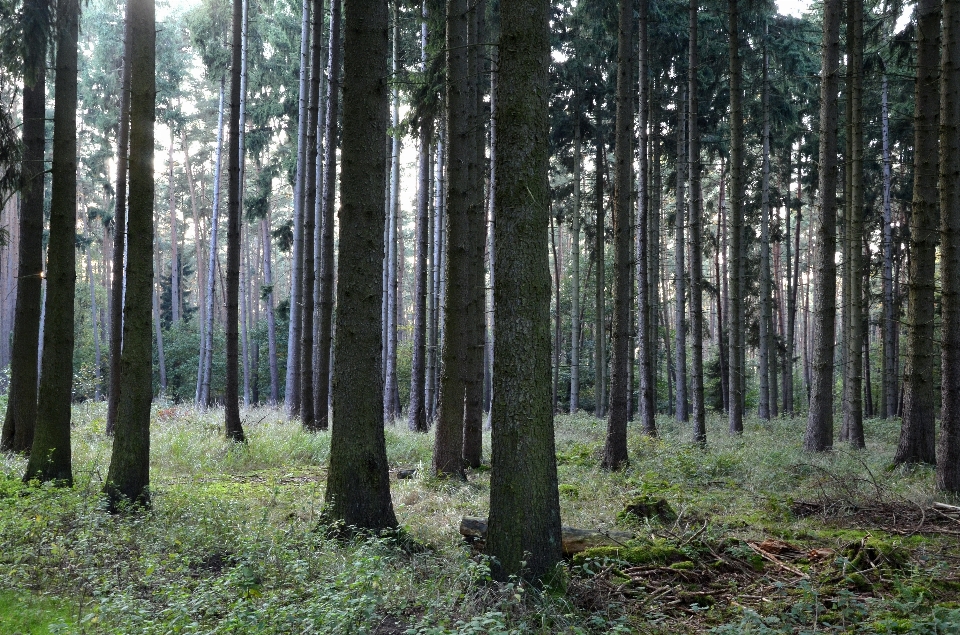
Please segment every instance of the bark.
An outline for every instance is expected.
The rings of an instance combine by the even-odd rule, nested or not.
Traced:
[[[242,97],[242,34],[243,0],[233,0],[232,31],[232,47],[228,163],[228,203],[226,283],[225,287],[226,309],[225,331],[226,339],[225,347],[226,363],[224,405],[225,433],[228,440],[239,442],[245,441],[239,413],[239,356],[238,345],[240,252],[241,246],[241,193],[240,108]]]
[[[915,86],[914,137],[914,179],[910,223],[910,266],[907,320],[907,355],[904,379],[904,405],[900,436],[893,463],[935,463],[935,409],[934,344],[936,244],[937,240],[938,166],[937,118],[939,102],[940,0],[923,0],[917,4],[917,78]]]
[[[836,262],[837,168],[838,96],[840,45],[839,40],[841,0],[826,0],[824,8],[824,28],[822,50],[819,165],[820,171],[818,191],[820,198],[818,214],[813,222],[816,229],[813,323],[810,405],[803,449],[813,452],[832,450],[833,437],[834,337],[836,314]]]
[[[279,399],[279,378],[277,362],[277,352],[276,329],[274,299],[274,282],[273,278],[270,233],[270,210],[260,222],[261,239],[263,244],[263,253],[264,287],[266,291],[264,298],[266,310],[269,359],[270,389],[270,396],[269,405],[276,406]]]
[[[174,161],[173,157],[174,137],[173,129],[171,125],[170,134],[170,144],[168,150],[168,203],[170,226],[171,260],[171,317],[173,325],[179,322],[181,317],[180,311],[181,307],[180,272],[179,253],[178,224],[174,183]]]
[[[639,45],[638,60],[639,95],[638,106],[638,155],[636,231],[637,337],[639,364],[639,380],[638,409],[643,432],[650,436],[656,436],[656,384],[657,318],[658,295],[657,290],[659,250],[659,205],[652,206],[653,196],[658,194],[656,188],[649,188],[650,174],[648,156],[651,152],[648,125],[650,110],[650,79],[648,75],[648,31],[647,24],[648,0],[639,0],[638,36]],[[659,159],[658,150],[653,152],[655,166]]]
[[[433,304],[431,311],[431,324],[428,335],[428,368],[426,380],[426,402],[428,423],[434,421],[436,415],[438,386],[440,371],[440,359],[441,329],[443,299],[442,294],[443,248],[444,207],[443,202],[444,198],[445,133],[445,125],[441,117],[436,150],[434,177],[434,204],[432,244],[432,279],[431,293]]]
[[[89,226],[89,217],[85,215],[85,230],[91,241],[85,250],[86,273],[90,294],[90,311],[92,335],[94,350],[95,396],[94,401],[101,401],[101,366],[100,323],[98,323],[98,308],[96,296],[96,284],[94,276],[92,261],[92,242],[93,236]]]
[[[676,385],[676,417],[679,422],[689,421],[687,389],[686,340],[685,235],[686,211],[685,206],[686,198],[687,146],[685,132],[686,132],[687,104],[686,93],[682,88],[679,92],[677,135],[677,154],[676,209],[674,227],[675,231],[674,252],[675,326],[674,330],[676,357],[675,361]]]
[[[554,219],[551,213],[550,222],[550,247],[552,254],[552,289],[554,297],[554,319],[552,355],[552,408],[554,413],[558,412],[559,371],[561,358],[562,338],[560,312],[561,308],[560,285],[561,269],[557,245],[558,239]]]
[[[466,370],[464,361],[467,353],[469,322],[466,305],[470,300],[470,269],[465,259],[471,255],[470,242],[471,189],[469,156],[473,151],[469,115],[470,109],[468,43],[469,3],[465,0],[449,0],[447,7],[446,65],[447,81],[446,94],[448,149],[446,206],[447,216],[447,243],[444,260],[447,286],[446,305],[443,315],[444,342],[442,346],[437,419],[432,468],[435,473],[464,479],[462,455]]]
[[[314,289],[316,273],[315,242],[315,225],[316,221],[318,148],[317,137],[320,108],[320,87],[322,67],[323,0],[313,0],[310,73],[306,136],[306,165],[302,255],[302,266],[300,290],[301,314],[300,338],[295,348],[300,355],[299,382],[300,414],[303,427],[308,430],[318,430],[313,400],[314,306]]]
[[[239,300],[241,307],[242,350],[241,355],[243,374],[243,403],[246,408],[251,404],[251,349],[248,334],[251,317],[250,302],[250,280],[251,270],[249,264],[249,232],[242,232],[242,257],[241,267],[243,271],[240,282],[242,290]],[[247,37],[249,0],[241,0],[240,83],[238,140],[239,150],[239,181],[238,204],[242,218],[245,171],[245,129],[247,82]]]
[[[150,310],[153,281],[152,253],[153,247],[154,165],[155,69],[155,7],[151,0],[128,0],[128,15],[132,39],[130,115],[128,254],[123,325],[120,399],[111,459],[104,489],[110,510],[118,510],[124,501],[135,504],[149,505],[150,408],[152,396]]]
[[[545,0],[529,0],[501,5],[500,50],[513,52],[499,58],[497,112],[511,115],[498,117],[497,130],[499,147],[495,167],[497,178],[495,225],[495,337],[492,465],[487,551],[492,557],[494,579],[505,581],[513,574],[536,580],[552,574],[561,554],[561,533],[553,422],[549,399],[550,342],[549,321],[550,288],[547,258],[544,248],[549,219],[548,152],[548,127],[549,3]]]
[[[960,23],[960,4],[955,0],[943,0],[943,42],[940,81],[940,168],[939,172],[941,225],[942,341],[941,365],[942,397],[941,420],[941,432],[937,447],[937,463],[936,480],[937,488],[944,491],[960,492],[960,142]]]
[[[244,407],[249,407],[252,402],[251,385],[252,381],[251,372],[251,349],[249,333],[252,320],[250,304],[251,272],[249,260],[249,232],[242,232],[242,246],[240,280],[240,295],[239,300],[240,310],[241,365],[243,376],[243,401]]]
[[[770,131],[768,55],[764,46],[762,78],[762,107],[763,111],[762,148],[760,255],[760,286],[759,347],[759,388],[760,392],[759,415],[761,419],[769,420],[772,416],[771,407],[770,367],[775,362],[771,359],[774,339],[773,333],[771,263],[770,248]]]
[[[843,410],[843,426],[846,430],[846,440],[855,448],[865,448],[863,424],[863,353],[866,336],[863,323],[864,316],[863,295],[863,241],[864,225],[862,92],[863,78],[863,0],[848,0],[848,52],[847,56],[849,105],[848,120],[849,145],[852,151],[848,163],[850,189],[848,193],[850,202],[847,226],[847,243],[850,255],[848,272],[850,329],[845,341],[847,348],[847,363],[845,367],[848,388]]]
[[[317,351],[317,364],[315,404],[317,427],[322,430],[328,429],[329,415],[330,358],[332,347],[332,336],[334,285],[334,222],[336,183],[336,153],[339,116],[340,76],[340,31],[342,3],[338,0],[332,0],[328,60],[328,91],[324,127],[324,147],[322,195],[320,269],[320,293],[318,306],[319,320]]]
[[[158,356],[158,368],[160,392],[161,395],[166,394],[167,388],[167,378],[165,358],[159,302],[159,295],[155,285],[151,297],[152,309],[152,316]],[[160,270],[159,265],[155,273],[155,278]]]
[[[419,131],[417,216],[416,227],[414,314],[410,399],[408,410],[408,426],[410,430],[424,433],[428,431],[425,400],[425,390],[427,346],[427,310],[428,282],[427,278],[429,241],[430,150],[430,142],[431,132],[428,123],[424,123]]]
[[[386,3],[376,0],[346,0],[344,4],[344,54],[342,163],[340,178],[340,247],[338,263],[337,306],[334,347],[333,412],[329,473],[325,498],[328,516],[349,526],[364,529],[394,528],[398,525],[391,501],[384,431],[381,373],[381,317],[383,237],[385,224],[384,188],[386,179],[386,145],[388,100],[388,16]]]
[[[571,348],[569,413],[574,414],[579,410],[580,364],[580,234],[580,216],[581,192],[580,188],[582,152],[579,106],[574,114],[576,118],[574,138],[574,167],[572,231],[571,286]]]
[[[0,449],[27,454],[32,448],[37,415],[38,349],[40,342],[39,328],[41,311],[41,273],[43,266],[42,242],[44,218],[45,83],[46,27],[42,25],[32,30],[31,37],[25,38],[24,55],[23,122],[23,148],[21,203],[19,234],[19,251],[17,293],[10,368],[11,375],[7,406],[0,443]],[[31,28],[30,17],[48,11],[46,0],[26,0],[24,4],[24,30]]]
[[[740,32],[738,0],[728,0],[730,77],[730,231],[728,335],[730,339],[729,380],[730,401],[729,406],[729,432],[737,435],[743,432],[744,366],[743,330],[744,302],[742,286],[743,252],[742,244],[744,216],[743,204],[744,190],[743,164],[744,158],[742,63],[740,52]]]
[[[397,251],[398,243],[400,160],[401,143],[399,127],[399,87],[393,83],[391,90],[391,123],[390,142],[391,146],[389,192],[387,207],[388,214],[386,252],[386,300],[384,308],[385,319],[385,362],[384,417],[387,423],[393,424],[400,413],[397,398],[397,348],[398,340],[397,327],[398,255]],[[391,75],[396,77],[399,61],[399,28],[397,0],[393,0],[393,25],[391,41]]]
[[[207,282],[204,300],[206,307],[205,313],[206,323],[203,333],[204,337],[201,348],[200,371],[200,379],[198,387],[197,404],[203,410],[210,405],[210,388],[212,373],[213,341],[213,329],[215,306],[216,274],[218,266],[218,241],[221,173],[225,107],[225,79],[221,77],[220,97],[218,113],[218,135],[214,174],[214,185],[210,235],[208,249]]]
[[[690,313],[692,344],[691,349],[691,388],[693,427],[693,441],[701,444],[706,442],[706,416],[704,396],[703,342],[704,338],[703,317],[703,287],[702,238],[703,212],[702,205],[699,118],[699,88],[698,73],[699,69],[698,40],[698,0],[691,0],[689,15],[690,25],[689,104],[690,204],[689,208],[690,264]]]
[[[287,416],[292,418],[301,415],[300,385],[301,379],[301,362],[300,349],[303,323],[301,310],[304,222],[307,209],[305,199],[308,168],[307,151],[309,92],[312,88],[309,84],[311,31],[311,8],[316,0],[303,0],[302,6],[297,149],[297,166],[294,189],[294,237],[291,258],[291,279],[290,312],[285,380],[285,409]]]
[[[595,238],[593,255],[595,263],[595,313],[594,336],[594,370],[595,416],[602,419],[605,415],[604,398],[606,387],[605,377],[606,365],[605,336],[605,263],[604,246],[605,236],[604,213],[604,170],[606,159],[603,140],[599,133],[596,141],[595,184],[596,203],[595,208]]]
[[[893,234],[891,200],[891,161],[889,143],[888,77],[885,72],[882,79],[882,120],[881,124],[882,138],[883,184],[883,228],[882,232],[883,242],[882,288],[883,308],[882,334],[883,344],[883,365],[881,381],[881,418],[893,417],[896,411],[897,383],[896,351],[894,345],[895,335],[898,325],[895,320],[893,282]]]
[[[39,387],[36,425],[30,457],[23,480],[53,481],[68,486],[73,485],[70,434],[72,397],[76,269],[77,169],[77,116],[78,44],[80,13],[79,0],[62,0],[58,4],[56,31],[57,35],[53,153],[49,235],[46,278],[44,341]]]

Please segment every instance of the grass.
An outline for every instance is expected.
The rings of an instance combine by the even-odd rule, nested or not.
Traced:
[[[21,486],[23,458],[0,455],[0,633],[465,633],[898,633],[960,633],[960,546],[954,534],[960,521],[932,517],[935,495],[931,468],[892,469],[889,465],[899,430],[896,422],[867,421],[868,449],[813,456],[801,452],[802,420],[748,421],[743,436],[731,438],[719,416],[708,421],[709,444],[704,448],[688,443],[689,431],[662,417],[659,439],[647,439],[630,427],[630,469],[610,475],[597,467],[606,424],[587,415],[560,416],[555,423],[563,524],[582,528],[632,530],[637,538],[624,548],[587,553],[567,565],[559,587],[539,592],[520,583],[491,584],[485,561],[462,542],[457,529],[461,515],[486,516],[490,471],[472,471],[466,484],[442,481],[427,476],[433,437],[408,432],[402,424],[386,429],[390,469],[418,468],[413,479],[392,480],[393,505],[406,532],[426,548],[405,552],[391,538],[361,537],[345,543],[328,536],[320,522],[330,435],[308,433],[268,408],[243,413],[249,444],[237,447],[222,440],[220,411],[199,413],[186,406],[159,403],[154,406],[151,477],[154,508],[138,515],[112,516],[102,510],[99,493],[110,455],[103,404],[80,404],[74,410],[74,489]],[[630,518],[621,513],[628,501],[664,499],[674,513],[663,520]],[[795,550],[776,551],[776,541],[780,542]]]

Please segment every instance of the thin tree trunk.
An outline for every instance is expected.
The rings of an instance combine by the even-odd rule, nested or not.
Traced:
[[[560,313],[561,307],[560,278],[561,274],[557,244],[557,237],[554,219],[551,213],[550,220],[550,246],[552,254],[552,275],[554,302],[554,320],[552,358],[552,399],[551,403],[554,414],[558,412],[559,373],[561,357],[562,337]]]
[[[675,333],[676,356],[675,364],[676,374],[676,419],[680,422],[687,422],[689,418],[687,389],[686,342],[686,293],[685,284],[686,280],[685,263],[686,184],[688,164],[686,154],[687,147],[686,138],[687,101],[685,88],[681,88],[679,94],[677,136],[677,166],[674,256],[675,317]]]
[[[90,295],[90,312],[94,351],[94,379],[95,401],[101,401],[101,365],[100,326],[98,322],[98,309],[96,295],[96,285],[93,271],[91,250],[93,236],[89,224],[89,216],[85,216],[85,229],[91,240],[85,251],[86,269],[86,275],[88,280]]]
[[[170,283],[171,287],[171,319],[173,324],[177,324],[181,318],[180,264],[178,230],[178,224],[174,183],[174,161],[173,157],[174,137],[172,126],[170,132],[170,144],[168,150],[168,203],[170,219],[171,265]]]
[[[706,417],[704,393],[704,373],[703,350],[704,343],[703,312],[703,284],[702,239],[703,213],[702,205],[699,118],[699,102],[698,7],[698,0],[691,0],[689,12],[690,35],[689,54],[689,124],[690,186],[689,226],[690,246],[690,310],[692,345],[691,391],[692,395],[693,440],[701,444],[706,442]]]
[[[595,240],[594,244],[595,276],[595,315],[594,334],[595,416],[602,419],[605,415],[604,403],[606,358],[604,325],[605,321],[605,267],[604,244],[605,239],[604,218],[604,168],[606,161],[603,140],[599,136],[596,140],[595,185],[596,204],[595,209]]]
[[[411,431],[426,433],[428,429],[425,402],[425,390],[427,346],[427,278],[429,241],[430,151],[431,130],[428,122],[423,122],[419,132],[417,216],[416,229],[414,315],[410,397],[408,412],[408,426]],[[425,60],[426,50],[424,45],[423,52]],[[422,22],[426,30],[426,19]],[[424,13],[427,6],[424,2]]]
[[[277,406],[279,398],[279,378],[277,360],[277,351],[276,328],[274,301],[274,282],[273,278],[270,233],[270,211],[268,208],[267,215],[260,221],[261,237],[263,244],[263,262],[265,295],[264,300],[266,309],[269,359],[270,387],[270,406]]]
[[[580,188],[582,153],[580,118],[579,107],[575,113],[577,119],[575,123],[574,144],[574,169],[572,235],[571,290],[571,352],[570,375],[570,392],[569,413],[574,414],[579,410],[580,364],[580,234],[581,192]]]
[[[217,151],[215,160],[214,183],[210,237],[208,248],[208,257],[206,295],[204,299],[206,306],[206,325],[204,331],[204,341],[201,349],[200,370],[200,381],[197,398],[197,404],[202,409],[206,409],[210,404],[210,388],[212,375],[214,302],[216,283],[220,194],[225,105],[225,79],[221,77],[218,123]]]
[[[302,5],[298,119],[297,144],[297,166],[294,188],[294,213],[293,244],[291,258],[291,274],[290,310],[285,381],[285,408],[288,418],[301,415],[301,375],[302,301],[304,234],[304,221],[307,213],[306,198],[306,178],[312,164],[308,164],[308,110],[311,86],[310,80],[311,22],[311,8],[316,0],[303,0]]]
[[[886,71],[882,78],[882,123],[881,128],[882,138],[883,186],[883,228],[882,232],[883,242],[883,277],[882,281],[883,315],[882,327],[883,335],[883,367],[881,381],[881,418],[893,417],[896,411],[897,383],[896,351],[894,346],[895,332],[899,328],[894,316],[893,267],[893,234],[891,204],[891,161],[889,143],[889,126],[888,85]]]
[[[744,382],[744,358],[743,335],[744,301],[742,285],[743,261],[743,234],[744,212],[743,208],[744,186],[743,166],[744,160],[742,65],[740,53],[740,25],[738,0],[728,0],[730,76],[730,147],[731,199],[730,214],[731,228],[730,251],[728,333],[730,340],[730,355],[729,368],[730,376],[729,431],[733,434],[739,434],[743,432]]]
[[[161,322],[158,293],[154,285],[152,296],[152,306],[154,329],[154,333],[158,356],[158,367],[160,387],[160,394],[165,395],[167,391],[167,376]]]
[[[768,56],[764,45],[762,68],[762,107],[763,111],[762,148],[760,256],[760,300],[759,331],[759,366],[758,370],[760,397],[758,414],[761,419],[769,420],[772,416],[771,401],[770,368],[773,363],[771,358],[774,339],[772,317],[772,297],[770,243],[770,130]]]
[[[397,402],[397,358],[398,330],[397,325],[398,255],[397,251],[399,210],[400,151],[401,147],[399,125],[399,86],[394,84],[391,90],[391,132],[390,137],[391,147],[389,193],[387,204],[388,214],[386,254],[385,355],[384,419],[387,423],[393,424],[400,414]],[[399,60],[399,39],[400,35],[397,0],[393,0],[393,20],[391,57],[392,73],[396,77]]]

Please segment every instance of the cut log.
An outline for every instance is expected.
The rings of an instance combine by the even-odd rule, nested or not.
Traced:
[[[562,533],[562,554],[568,557],[594,547],[609,546],[622,546],[635,537],[631,532],[580,529],[563,526],[561,529]],[[476,543],[485,541],[487,530],[487,519],[478,517],[465,517],[461,521],[459,531],[468,541]]]

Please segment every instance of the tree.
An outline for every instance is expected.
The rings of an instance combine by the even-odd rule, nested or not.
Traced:
[[[51,8],[47,0],[25,0],[23,10],[24,55],[23,62],[24,83],[23,96],[23,150],[18,272],[17,294],[11,358],[11,374],[7,408],[0,443],[1,449],[27,453],[32,447],[37,414],[37,355],[41,314],[42,243],[44,218],[45,76],[45,61]]]
[[[833,437],[834,334],[836,315],[836,245],[838,100],[840,44],[839,36],[841,5],[840,0],[826,0],[824,4],[824,20],[822,50],[819,163],[820,169],[818,192],[820,199],[816,217],[814,221],[816,229],[814,287],[813,354],[810,405],[804,441],[804,450],[821,453],[832,448]]]
[[[128,0],[127,11],[132,40],[130,113],[128,253],[123,328],[120,399],[111,459],[104,490],[111,510],[118,510],[124,502],[149,505],[150,408],[152,396],[151,365],[151,311],[154,189],[155,43],[156,34],[154,1],[150,0]]]
[[[331,328],[333,318],[334,270],[334,212],[336,188],[336,145],[339,116],[340,80],[340,46],[341,0],[332,0],[329,38],[327,84],[328,89],[324,127],[324,144],[319,275],[320,281],[320,293],[317,307],[319,327],[318,332],[314,403],[317,429],[324,430],[328,429],[329,413],[330,356],[332,343]]]
[[[675,234],[674,265],[675,299],[675,356],[676,418],[679,423],[689,421],[687,387],[688,383],[687,370],[687,345],[685,239],[686,209],[686,187],[687,157],[686,122],[688,115],[686,93],[682,88],[678,92],[677,149]]]
[[[24,481],[35,479],[72,485],[72,473],[70,431],[72,397],[76,269],[77,165],[77,116],[78,44],[80,9],[79,0],[62,0],[58,3],[57,30],[53,161],[45,307],[45,327],[35,435]]]
[[[633,99],[634,88],[633,83],[634,60],[633,53],[633,6],[630,0],[619,0],[619,22],[617,84],[616,140],[615,151],[616,176],[614,202],[614,296],[610,407],[603,457],[601,465],[606,470],[618,470],[628,466],[627,442],[628,396],[631,389],[629,381],[630,349],[630,335],[632,328],[630,308],[633,300],[631,271],[632,241],[632,192],[633,188],[632,165],[633,160],[632,141],[634,122]]]
[[[512,574],[537,579],[549,575],[560,558],[560,513],[550,393],[550,280],[545,245],[549,220],[547,87],[549,54],[549,2],[545,0],[518,0],[501,5],[501,28],[497,94],[497,130],[494,282],[495,304],[494,384],[491,420],[493,428],[489,526],[486,549],[493,559],[493,577],[506,581]]]
[[[730,228],[728,335],[730,339],[729,352],[729,429],[732,434],[739,434],[743,432],[744,366],[743,323],[744,314],[743,279],[743,234],[744,212],[743,208],[744,186],[743,167],[744,155],[742,65],[740,46],[740,24],[738,0],[728,0],[730,79]]]
[[[381,323],[383,238],[385,226],[386,145],[388,104],[388,4],[379,0],[344,0],[344,34],[343,122],[340,185],[340,249],[338,263],[337,308],[334,344],[333,411],[329,473],[325,498],[328,516],[352,528],[379,529],[396,527],[397,522],[391,502],[384,432],[381,361],[382,331]]]
[[[940,161],[939,174],[941,221],[942,329],[941,381],[942,387],[941,431],[937,447],[936,483],[939,490],[960,492],[960,183],[958,179],[960,175],[960,121],[960,3],[956,0],[943,0],[943,40],[940,76]]]
[[[693,427],[693,440],[698,443],[706,443],[704,390],[703,339],[703,307],[702,234],[703,212],[702,206],[699,116],[699,77],[698,28],[699,14],[697,0],[691,0],[689,12],[690,33],[689,40],[689,65],[688,69],[689,119],[690,188],[689,223],[690,247],[690,307],[692,344],[691,351],[691,387]]]
[[[233,0],[232,25],[232,59],[231,66],[229,140],[228,153],[228,210],[226,286],[226,379],[224,400],[225,418],[225,433],[228,439],[238,442],[245,440],[239,413],[239,362],[238,353],[239,293],[241,218],[240,199],[241,193],[240,116],[242,73],[242,32],[243,0]]]
[[[124,256],[126,241],[127,185],[129,130],[130,87],[132,44],[132,30],[128,17],[124,26],[123,64],[122,69],[119,130],[117,139],[118,153],[116,178],[114,218],[114,235],[112,261],[113,276],[111,280],[110,299],[109,343],[110,351],[110,383],[108,395],[108,410],[106,426],[106,433],[111,436],[115,429],[120,397],[122,337]]]
[[[917,78],[915,83],[913,193],[910,220],[910,263],[907,318],[907,345],[901,432],[893,463],[934,463],[936,459],[935,432],[934,351],[935,281],[937,229],[938,179],[938,158],[937,119],[939,102],[940,0],[920,0],[917,5]]]

